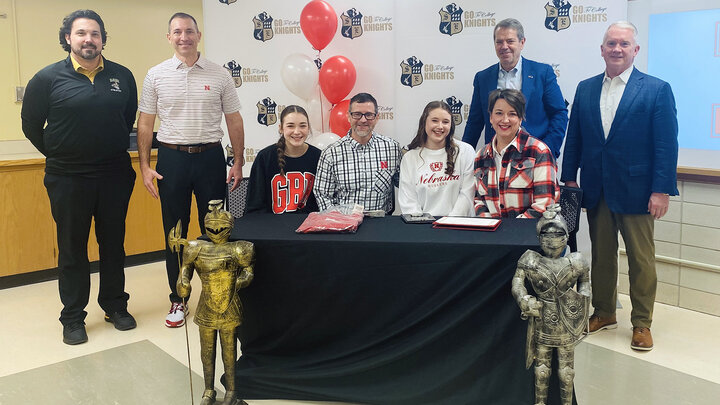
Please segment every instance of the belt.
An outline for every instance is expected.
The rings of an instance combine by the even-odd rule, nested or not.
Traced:
[[[210,143],[197,145],[181,145],[171,144],[163,142],[158,141],[159,144],[167,148],[180,151],[186,152],[192,154],[196,153],[200,153],[213,148],[221,146],[221,142]]]

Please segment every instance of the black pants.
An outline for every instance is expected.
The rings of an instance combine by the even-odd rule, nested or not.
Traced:
[[[224,199],[226,186],[226,170],[225,159],[222,147],[217,147],[198,153],[189,153],[168,148],[161,145],[158,150],[158,159],[156,170],[164,178],[158,181],[158,189],[161,202],[164,233],[166,244],[166,267],[171,293],[169,297],[171,302],[183,302],[177,293],[176,285],[179,273],[178,253],[171,252],[167,245],[167,235],[176,224],[179,218],[182,222],[182,237],[186,239],[190,216],[192,197],[194,192],[197,206],[199,225],[202,233],[205,233],[204,218],[208,210],[208,201],[215,199]]]
[[[126,310],[129,296],[125,291],[125,278],[124,271],[125,253],[124,249],[125,223],[129,201],[133,188],[136,174],[131,167],[119,173],[97,178],[51,174],[45,174],[44,183],[48,193],[53,217],[57,226],[59,285],[60,298],[64,306],[59,319],[63,325],[84,321],[87,314],[85,310],[89,300],[90,284],[90,269],[87,251],[88,240],[92,218],[95,218],[95,232],[99,247],[99,268],[100,282],[98,300],[100,307],[107,313]]]

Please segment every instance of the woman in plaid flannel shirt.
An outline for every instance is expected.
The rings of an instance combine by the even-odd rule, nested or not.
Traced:
[[[475,214],[481,217],[502,217],[539,218],[548,206],[558,200],[560,191],[557,181],[557,166],[551,150],[541,141],[531,136],[520,127],[525,111],[525,99],[520,91],[512,89],[497,89],[489,95],[489,104],[490,122],[496,134],[492,141],[480,150],[475,160],[475,174],[477,190],[474,200]]]

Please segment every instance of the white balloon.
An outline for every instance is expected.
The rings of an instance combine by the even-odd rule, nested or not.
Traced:
[[[317,132],[312,134],[312,135],[308,137],[308,143],[322,150],[326,148],[331,144],[339,140],[340,138],[339,136],[331,132],[321,133]]]
[[[304,100],[308,100],[315,95],[316,86],[318,85],[318,80],[319,74],[317,66],[311,58],[304,54],[296,53],[287,56],[284,60],[281,70],[281,76],[284,84],[292,93]]]

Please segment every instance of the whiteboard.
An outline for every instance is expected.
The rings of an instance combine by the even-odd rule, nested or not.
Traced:
[[[720,74],[720,21],[720,3],[716,0],[687,0],[682,2],[667,0],[637,0],[628,2],[628,17],[639,29],[638,39],[641,49],[635,61],[637,68],[671,83],[677,104],[679,128],[679,153],[678,166],[707,169],[720,169]]]

